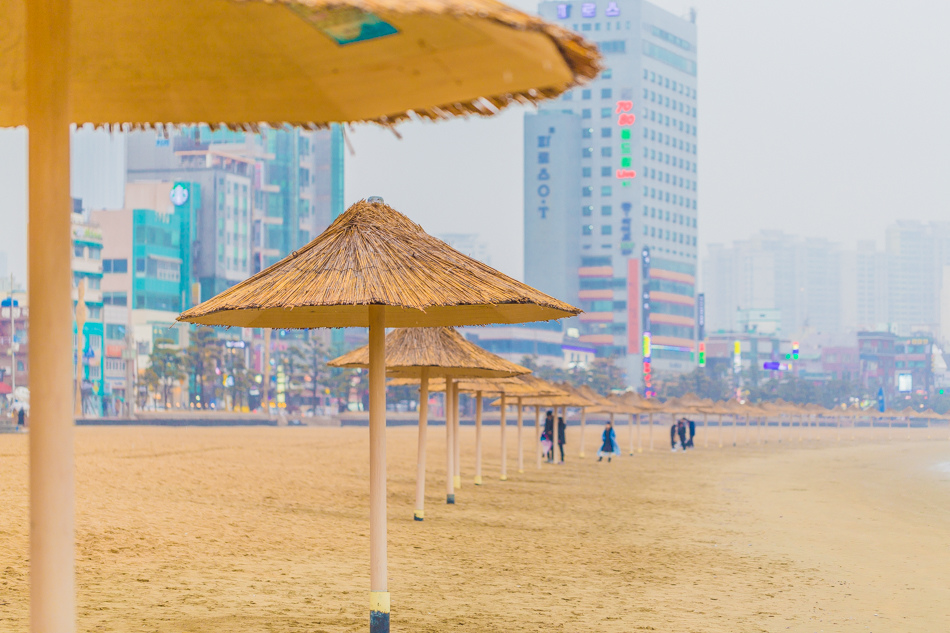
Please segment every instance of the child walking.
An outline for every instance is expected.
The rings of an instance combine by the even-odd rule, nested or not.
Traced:
[[[598,452],[598,461],[602,461],[605,455],[607,457],[607,461],[610,462],[613,456],[620,456],[619,446],[616,439],[616,435],[611,423],[608,421],[605,429],[602,434],[602,444]]]

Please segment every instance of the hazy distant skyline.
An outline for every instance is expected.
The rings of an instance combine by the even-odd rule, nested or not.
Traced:
[[[943,180],[950,167],[950,125],[945,114],[950,108],[950,89],[944,76],[950,45],[943,33],[950,21],[950,3],[909,0],[900,3],[875,0],[693,0],[658,0],[654,3],[682,16],[694,5],[698,13],[698,157],[700,262],[708,244],[746,238],[762,229],[779,229],[791,234],[829,238],[850,248],[861,238],[882,244],[886,226],[899,218],[930,221],[950,218]],[[378,194],[432,233],[478,233],[489,244],[493,265],[510,274],[521,276],[523,243],[522,124],[525,108],[515,107],[493,119],[400,125],[401,141],[391,131],[360,125],[347,134],[356,154],[346,156],[346,202]],[[0,249],[9,252],[9,269],[21,278],[25,268],[25,174],[22,132],[4,131],[0,133],[0,236]],[[512,5],[536,13],[537,3],[517,0]]]

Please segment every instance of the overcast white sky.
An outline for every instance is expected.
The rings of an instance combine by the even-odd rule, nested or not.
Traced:
[[[950,171],[950,85],[948,81],[950,1],[928,0],[654,0],[675,14],[685,14],[690,6],[697,7],[699,39],[699,220],[701,245],[745,237],[765,227],[852,244],[858,239],[882,240],[885,226],[897,219],[950,220],[947,182]],[[477,232],[490,244],[493,265],[519,277],[522,270],[522,107],[492,119],[401,126],[402,141],[388,131],[362,126],[349,135],[357,155],[347,156],[346,201],[379,194],[431,233]],[[25,270],[25,205],[22,133],[3,131],[0,138],[0,250],[8,250],[11,270],[21,277]],[[515,7],[536,11],[536,1],[513,0]]]

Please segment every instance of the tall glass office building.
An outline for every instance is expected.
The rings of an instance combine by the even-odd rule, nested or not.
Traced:
[[[598,43],[607,67],[597,80],[542,105],[538,113],[525,116],[525,276],[528,283],[578,305],[586,311],[579,318],[582,342],[596,346],[599,355],[623,359],[632,383],[640,375],[644,334],[650,335],[653,366],[660,370],[687,371],[693,367],[697,334],[696,293],[698,187],[697,152],[697,54],[695,13],[681,18],[642,0],[540,3],[539,15]]]

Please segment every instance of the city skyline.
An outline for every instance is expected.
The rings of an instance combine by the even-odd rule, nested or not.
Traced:
[[[704,54],[698,88],[699,127],[703,129],[698,159],[706,221],[699,229],[700,254],[707,244],[752,236],[760,229],[775,229],[817,237],[832,235],[848,244],[873,238],[882,247],[884,227],[902,215],[929,222],[946,212],[946,200],[938,184],[950,161],[945,142],[950,136],[950,126],[942,115],[950,101],[950,92],[933,78],[941,76],[941,63],[950,50],[939,29],[950,20],[950,5],[914,1],[900,4],[879,2],[793,2],[758,3],[736,0],[656,0],[656,4],[682,16],[695,5],[700,46]],[[431,125],[412,123],[398,127],[401,140],[388,130],[356,125],[347,135],[356,155],[347,155],[346,202],[378,193],[433,233],[480,233],[488,243],[497,269],[522,277],[523,117],[531,108],[516,107],[492,120],[470,120]],[[9,268],[20,280],[25,272],[25,131],[0,130],[0,182],[6,195],[0,200],[0,224],[6,228],[2,247],[9,251]],[[537,2],[518,0],[511,4],[536,13]],[[506,226],[506,231],[487,231],[484,226]],[[410,165],[413,170],[393,169],[393,164]],[[896,90],[879,90],[880,85],[893,85]]]

